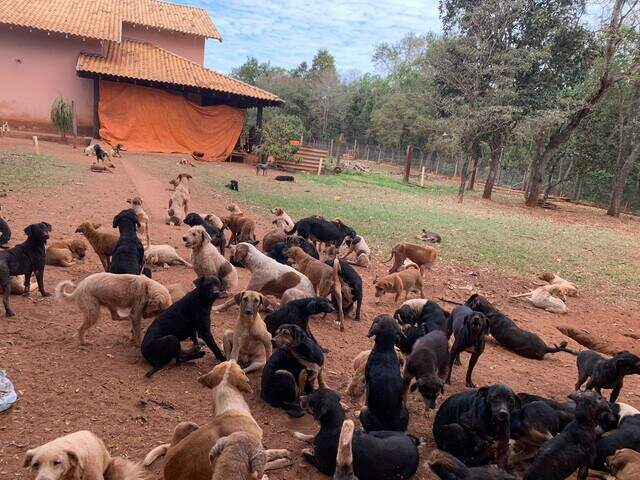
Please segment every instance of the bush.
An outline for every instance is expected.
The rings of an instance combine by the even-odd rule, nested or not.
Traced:
[[[72,131],[73,125],[73,112],[70,104],[66,102],[62,96],[59,96],[54,102],[51,109],[51,118],[52,122],[61,135],[64,140],[67,133]]]
[[[277,160],[291,160],[299,147],[290,144],[290,141],[299,139],[302,134],[304,129],[301,119],[294,115],[276,114],[263,126],[261,142],[257,149],[259,153],[272,157]]]

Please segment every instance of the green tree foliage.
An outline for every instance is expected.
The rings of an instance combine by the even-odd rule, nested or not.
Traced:
[[[73,127],[73,114],[71,106],[61,95],[53,102],[50,115],[52,122],[64,140],[66,138],[66,134],[72,131]]]
[[[293,115],[278,113],[266,122],[262,130],[262,140],[258,149],[259,153],[272,157],[278,160],[290,160],[297,151],[297,147],[290,144],[291,140],[298,140],[302,134],[304,129],[300,118]]]

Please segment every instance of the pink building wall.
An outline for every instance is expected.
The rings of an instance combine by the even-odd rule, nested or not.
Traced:
[[[138,40],[150,43],[197,63],[203,65],[204,60],[205,40],[204,38],[181,33],[162,30],[152,29],[141,26],[124,23],[122,33],[123,38]]]
[[[83,41],[75,37],[66,38],[62,35],[52,34],[14,27],[13,29],[6,25],[0,25],[0,122],[8,120],[12,128],[36,128],[51,131],[50,110],[53,102],[61,93],[67,101],[75,101],[79,128],[93,126],[93,81],[76,76],[76,65],[80,51],[101,53],[100,41],[90,40]]]

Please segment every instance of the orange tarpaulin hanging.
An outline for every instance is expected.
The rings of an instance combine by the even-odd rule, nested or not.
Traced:
[[[244,119],[244,110],[223,105],[221,106],[201,107],[178,95],[157,89],[128,84],[100,81],[99,117],[101,138],[113,145],[119,143],[123,144],[127,150],[136,150],[165,153],[184,153],[201,152],[205,153],[205,160],[225,160],[233,150],[242,130]]]

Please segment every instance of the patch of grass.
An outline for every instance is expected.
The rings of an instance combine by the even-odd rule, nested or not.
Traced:
[[[53,157],[5,152],[0,152],[0,188],[8,187],[13,188],[20,187],[27,188],[57,186],[69,183],[83,174],[82,166],[68,163]]]

